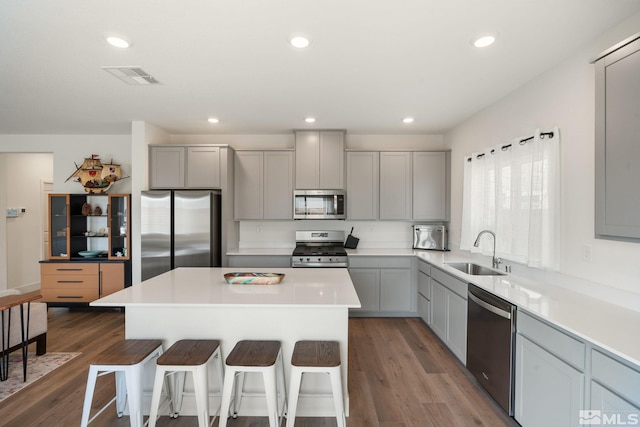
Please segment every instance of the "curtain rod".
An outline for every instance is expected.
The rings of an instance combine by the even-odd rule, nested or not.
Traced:
[[[552,131],[548,131],[550,132],[544,132],[540,133],[540,139],[544,139],[548,136],[551,140],[554,136],[554,132]],[[531,136],[520,140],[518,144],[523,145],[530,141],[534,139],[535,136]],[[512,145],[513,144],[507,144],[502,146],[501,145],[501,150],[504,151],[508,150]],[[478,159],[484,158],[485,154],[483,153],[476,155],[477,160]],[[472,156],[467,159],[468,162],[472,161]],[[489,152],[492,154],[496,151],[493,149]]]

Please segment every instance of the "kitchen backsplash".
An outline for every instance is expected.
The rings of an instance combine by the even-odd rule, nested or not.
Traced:
[[[303,220],[299,221],[240,221],[240,235],[239,248],[295,248],[295,230],[344,230],[346,237],[354,226],[353,236],[360,238],[358,248],[412,248],[412,222],[362,221],[318,220]]]

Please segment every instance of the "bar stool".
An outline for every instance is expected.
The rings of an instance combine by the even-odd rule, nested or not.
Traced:
[[[346,422],[343,399],[341,375],[341,364],[339,343],[334,341],[299,341],[295,344],[291,362],[292,366],[289,393],[287,420],[286,427],[294,427],[300,386],[303,373],[325,373],[329,374],[334,402],[337,422],[337,427],[345,427]]]
[[[277,341],[251,341],[245,340],[237,343],[226,359],[226,367],[219,422],[219,427],[226,427],[227,421],[225,414],[229,414],[232,393],[235,384],[235,393],[233,418],[237,417],[243,393],[244,377],[245,372],[261,372],[263,376],[268,413],[270,427],[278,427],[286,408],[286,397],[284,377],[284,368],[282,358],[281,344]],[[279,411],[278,396],[278,389],[280,389],[283,398],[282,411]]]
[[[90,364],[82,414],[81,427],[85,427],[104,411],[111,404],[115,401],[118,418],[122,417],[127,401],[129,408],[131,427],[143,427],[143,418],[141,405],[142,397],[142,377],[144,365],[153,358],[162,355],[162,340],[127,339],[113,345],[97,356]],[[116,390],[116,396],[103,407],[89,420],[91,405],[97,377],[115,372]]]
[[[156,371],[149,420],[149,427],[155,427],[159,408],[162,388],[166,386],[165,377],[175,374],[176,385],[172,394],[173,399],[169,396],[170,412],[174,418],[177,418],[182,406],[186,373],[191,371],[193,379],[198,419],[198,426],[203,427],[209,427],[209,403],[208,370],[207,366],[212,358],[216,363],[216,374],[219,380],[219,388],[222,392],[223,380],[223,371],[219,340],[196,340],[191,339],[177,341],[156,360]],[[215,414],[212,423],[219,412],[219,407]]]

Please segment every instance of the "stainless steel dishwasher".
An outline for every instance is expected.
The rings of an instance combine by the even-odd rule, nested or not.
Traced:
[[[513,415],[513,377],[515,324],[516,306],[470,283],[468,293],[467,356],[467,368],[477,379],[486,390],[509,415]]]

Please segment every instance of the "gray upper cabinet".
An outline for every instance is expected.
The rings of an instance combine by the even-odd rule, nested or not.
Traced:
[[[293,205],[293,151],[238,151],[235,158],[234,177],[235,184],[234,199],[234,219],[239,220],[286,219],[292,219]]]
[[[293,152],[289,151],[266,151],[264,154],[264,219],[293,219]]]
[[[184,147],[167,146],[153,146],[149,148],[150,152],[150,169],[149,167],[150,180],[149,185],[151,189],[161,189],[184,188],[185,180],[185,175],[184,171],[185,165],[185,151]]]
[[[380,214],[379,218],[382,220],[412,220],[412,160],[411,152],[380,152]]]
[[[596,203],[595,230],[596,237],[640,240],[640,169],[637,165],[640,160],[640,145],[638,141],[640,130],[640,40],[637,35],[635,40],[627,40],[622,47],[611,49],[610,53],[606,52],[596,62],[596,149],[595,154],[596,178],[595,199]]]
[[[413,152],[413,214],[412,216],[414,220],[445,221],[449,219],[448,207],[449,203],[448,197],[449,195],[448,184],[449,152]]]
[[[379,173],[379,152],[347,152],[347,217],[351,220],[378,220]]]
[[[149,146],[150,155],[149,184],[150,189],[207,189],[220,188],[221,183],[220,176],[220,146],[200,145],[196,146]]]
[[[186,183],[186,188],[220,188],[220,147],[198,146],[190,146],[186,148],[187,152]]]
[[[295,155],[296,174],[295,189],[344,189],[344,131],[295,131],[295,144],[296,148]]]

